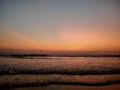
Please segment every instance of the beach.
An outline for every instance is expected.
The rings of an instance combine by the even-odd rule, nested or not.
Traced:
[[[120,0],[0,0],[0,90],[120,90]]]
[[[54,85],[44,86],[34,87],[30,87],[18,88],[6,89],[9,90],[120,90],[120,84],[117,84],[115,85],[101,86],[97,87],[99,86],[88,86],[74,85]]]
[[[71,88],[69,89],[71,90],[77,90],[81,89],[88,90],[113,90],[112,87],[116,87],[116,90],[118,90],[120,87],[120,62],[119,57],[34,57],[30,58],[30,57],[25,58],[1,57],[0,60],[0,74],[1,72],[0,79],[0,87],[4,89],[21,90],[25,90],[30,89],[30,90],[34,89],[43,90],[56,90],[56,88],[58,88],[64,90]]]

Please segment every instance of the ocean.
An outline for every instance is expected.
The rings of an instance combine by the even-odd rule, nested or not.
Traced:
[[[109,88],[111,87],[117,84],[116,89],[117,90],[120,89],[120,57],[67,57],[63,56],[65,57],[58,56],[60,57],[54,56],[31,56],[29,57],[0,57],[0,88],[12,89],[17,90],[25,90],[30,89],[30,90],[35,88],[39,90],[44,90],[45,87],[47,88],[45,90],[51,90],[51,88],[53,88],[57,87],[63,89],[61,90],[65,90],[71,87],[71,89],[69,90],[77,90],[81,88],[85,89],[86,90],[96,90],[93,88],[97,88],[103,90],[113,90]],[[108,89],[105,88],[109,87],[108,88]],[[114,89],[115,90],[115,88],[112,89]]]

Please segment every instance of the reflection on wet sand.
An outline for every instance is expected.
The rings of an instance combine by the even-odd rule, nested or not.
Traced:
[[[19,88],[5,89],[8,90],[120,90],[120,84],[115,84],[117,85],[102,86],[97,87],[99,86],[80,86],[76,85],[78,86],[74,85],[54,85],[44,86],[40,87],[42,86],[34,87],[29,87]]]

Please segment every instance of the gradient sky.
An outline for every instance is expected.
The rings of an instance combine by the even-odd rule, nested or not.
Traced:
[[[35,50],[82,50],[82,51],[86,50],[90,51],[101,50],[107,51],[108,50],[120,50],[120,1],[118,0],[0,0],[0,48],[3,49],[17,49],[30,50],[28,49]]]

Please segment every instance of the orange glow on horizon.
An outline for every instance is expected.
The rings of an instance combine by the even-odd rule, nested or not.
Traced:
[[[1,1],[0,6],[1,7],[0,12],[0,44],[0,49],[7,49],[28,50],[42,50],[63,51],[119,51],[120,49],[120,28],[119,7],[118,3],[111,0],[104,1],[86,1],[84,2],[79,0],[77,1],[57,1],[50,2],[48,1],[33,1],[26,2],[22,1],[18,2],[19,1],[13,1],[9,2],[9,0],[7,1]]]
[[[8,39],[10,38],[3,38],[3,36],[1,36],[0,41],[0,48],[7,49],[11,49],[28,50],[50,50],[67,51],[65,50],[70,51],[106,51],[104,50],[109,51],[120,50],[120,42],[117,42],[119,41],[115,39],[117,38],[111,35],[107,35],[106,33],[90,32],[79,31],[80,28],[79,27],[75,28],[69,27],[63,27],[65,28],[60,28],[58,36],[59,40],[58,42],[52,41],[52,40],[48,38],[41,40],[43,39],[37,40],[32,38],[22,34],[22,33],[16,31],[15,29],[11,28],[6,28],[6,32],[8,32],[10,37],[12,38]],[[84,30],[86,29],[84,28],[83,28]]]

